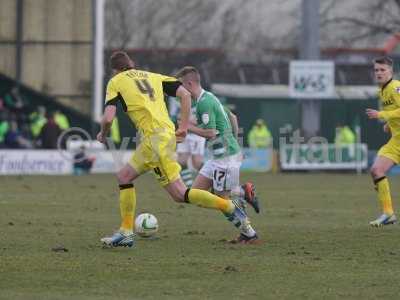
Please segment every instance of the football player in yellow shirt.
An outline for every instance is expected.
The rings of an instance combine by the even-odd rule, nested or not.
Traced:
[[[378,153],[375,161],[370,171],[378,194],[378,198],[382,206],[383,214],[375,220],[370,222],[370,225],[377,227],[390,224],[394,224],[397,220],[393,210],[391,195],[390,191],[389,182],[386,176],[387,171],[395,164],[400,163],[400,81],[393,79],[393,61],[388,57],[382,57],[374,59],[374,71],[376,80],[380,88],[379,97],[382,110],[378,111],[373,109],[367,109],[366,112],[370,119],[379,119],[385,121],[384,131],[392,134],[388,143],[381,147]]]
[[[134,243],[134,221],[136,202],[136,194],[133,181],[143,173],[152,170],[160,183],[175,201],[191,203],[201,207],[216,209],[227,215],[231,215],[231,221],[236,227],[247,220],[245,211],[228,199],[222,198],[200,189],[188,189],[180,177],[180,167],[175,158],[176,140],[181,141],[187,134],[191,103],[191,95],[176,78],[170,77],[155,73],[134,69],[134,63],[125,52],[120,51],[112,54],[110,61],[113,74],[107,85],[105,110],[101,123],[101,129],[97,136],[97,140],[103,143],[107,142],[107,136],[116,113],[116,106],[119,102],[140,133],[141,140],[131,159],[117,174],[120,192],[119,196],[120,202],[121,223],[119,231],[110,236],[100,239],[105,244],[113,247],[126,246],[131,247]],[[170,119],[164,100],[164,94],[181,98],[181,121],[176,133],[174,125]]]

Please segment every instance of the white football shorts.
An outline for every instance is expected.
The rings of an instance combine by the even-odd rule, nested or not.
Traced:
[[[192,155],[199,155],[204,156],[206,139],[205,138],[192,133],[189,133],[183,142],[177,144],[177,153],[189,153]]]
[[[237,154],[233,155],[219,159],[211,159],[205,162],[205,163],[199,172],[202,175],[212,180],[213,182],[213,189],[219,192],[228,191],[232,190],[240,184],[240,168],[242,161],[242,152]]]

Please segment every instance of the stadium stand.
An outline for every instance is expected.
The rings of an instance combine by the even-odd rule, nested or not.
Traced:
[[[12,79],[0,73],[0,148],[33,148],[42,146],[38,142],[43,125],[47,122],[46,117],[46,111],[50,113],[58,111],[63,113],[68,119],[71,126],[78,126],[89,132],[93,130],[94,126],[90,120],[90,117],[83,114],[75,110],[58,103],[55,99],[44,94],[36,91],[24,85],[17,86],[16,82]]]

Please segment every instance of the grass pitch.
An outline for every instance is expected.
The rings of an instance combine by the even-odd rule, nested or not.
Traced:
[[[103,249],[98,240],[119,226],[118,192],[113,175],[73,177],[0,177],[0,299],[240,299],[352,299],[397,298],[400,294],[399,278],[400,274],[399,225],[377,229],[368,227],[368,221],[376,217],[379,212],[370,179],[367,175],[299,174],[268,175],[260,174],[244,174],[243,180],[253,179],[262,202],[262,212],[258,216],[249,208],[249,213],[255,226],[265,243],[261,245],[230,245],[223,240],[235,237],[236,231],[218,212],[175,203],[165,194],[150,175],[140,178],[136,184],[138,200],[137,212],[151,212],[158,218],[160,227],[158,238],[153,240],[138,239],[135,248]],[[397,178],[391,178],[392,190],[396,205],[400,191]]]

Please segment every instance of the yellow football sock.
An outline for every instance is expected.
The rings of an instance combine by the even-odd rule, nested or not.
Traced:
[[[135,190],[133,184],[125,184],[119,186],[120,190],[120,208],[121,218],[122,222],[121,223],[120,230],[129,232],[133,232],[133,227],[134,217],[136,205],[136,197]]]
[[[201,207],[210,208],[216,209],[221,211],[224,213],[231,213],[234,211],[235,207],[231,200],[222,198],[215,195],[207,191],[202,190],[198,189],[188,189],[185,195],[185,200],[190,203],[194,204]]]
[[[375,181],[376,187],[378,194],[378,198],[381,203],[382,207],[384,213],[389,215],[393,214],[392,200],[391,197],[389,183],[388,179],[386,177],[382,177],[376,180]]]

